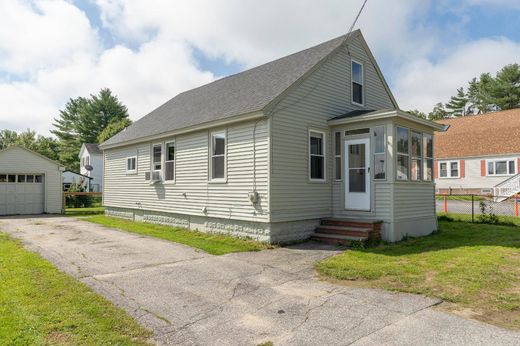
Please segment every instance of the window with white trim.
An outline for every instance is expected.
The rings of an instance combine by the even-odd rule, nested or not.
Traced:
[[[352,103],[363,105],[364,103],[364,77],[363,64],[357,62],[353,60],[351,62],[351,73]]]
[[[385,142],[386,144],[385,131],[385,126],[376,126],[373,131],[374,135],[374,180],[382,180],[386,179],[386,147]]]
[[[165,155],[165,180],[168,181],[174,181],[175,179],[175,142],[168,142],[167,144],[166,142]]]
[[[408,180],[409,174],[409,129],[401,127],[397,127],[396,130],[397,155],[396,174],[396,180]]]
[[[438,166],[439,172],[439,178],[459,178],[460,176],[460,161],[456,160],[457,161],[439,161],[439,168]]]
[[[154,144],[152,148],[152,170],[156,171],[160,171],[162,168],[162,144]]]
[[[342,180],[342,162],[341,157],[342,149],[341,132],[335,132],[335,147],[334,145],[335,151],[334,150],[335,160],[335,180],[339,181]]]
[[[325,132],[311,131],[309,133],[309,176],[310,180],[319,181],[325,181]]]
[[[126,160],[126,172],[130,174],[132,173],[136,173],[137,171],[137,157],[135,156],[131,156],[133,157],[127,157]]]
[[[412,131],[411,134],[411,157],[412,155],[411,164],[411,181],[418,181],[422,180],[422,134],[418,132]]]
[[[423,176],[423,180],[428,181],[433,181],[433,135],[424,133],[423,136],[423,151],[424,163]]]
[[[517,172],[515,160],[511,159],[512,160],[487,160],[487,175],[490,176],[497,175],[495,176],[506,175],[513,175]]]
[[[215,132],[211,134],[211,146],[210,151],[211,155],[210,164],[211,180],[213,181],[226,180],[226,134],[225,130],[220,132]]]

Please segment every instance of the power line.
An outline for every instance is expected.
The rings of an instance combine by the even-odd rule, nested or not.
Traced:
[[[364,0],[364,1],[358,13],[350,27],[348,32],[346,36],[345,37],[344,43],[347,41],[361,14],[368,0]]]

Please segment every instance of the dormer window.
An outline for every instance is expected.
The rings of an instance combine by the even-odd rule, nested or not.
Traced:
[[[364,73],[362,64],[352,60],[351,65],[351,73],[352,103],[360,105],[364,105]]]

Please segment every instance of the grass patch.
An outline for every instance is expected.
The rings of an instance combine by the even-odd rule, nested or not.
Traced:
[[[449,200],[472,201],[472,196],[470,195],[446,195],[446,199]],[[481,196],[474,195],[473,198],[474,201],[477,201],[486,200],[486,198]],[[437,195],[435,196],[436,200],[444,200],[444,195]]]
[[[440,298],[451,303],[451,311],[471,311],[471,317],[493,324],[513,329],[520,329],[520,228],[508,226],[496,226],[463,222],[439,221],[440,231],[427,237],[409,239],[398,243],[381,245],[377,248],[351,250],[325,260],[316,265],[317,269],[323,276],[339,280],[348,280],[352,285],[421,294]]]
[[[19,243],[0,233],[0,345],[146,345],[151,334],[135,322],[131,317],[108,301],[96,294],[85,285],[62,273],[38,255],[24,249]]]
[[[181,228],[140,222],[136,222],[102,215],[97,215],[84,218],[84,220],[105,226],[119,229],[125,231],[154,237],[180,243],[203,250],[214,255],[221,255],[236,252],[257,251],[272,248],[270,244],[247,239],[242,239],[230,236],[212,233],[206,233],[188,230]]]
[[[440,220],[447,220],[458,221],[471,222],[471,214],[446,213],[442,212],[438,212],[437,215]],[[500,224],[513,226],[512,225],[520,226],[520,218],[515,217],[511,216],[507,216],[497,215]],[[479,214],[474,214],[474,221],[478,223],[479,217],[478,219]]]
[[[104,207],[91,207],[89,208],[67,208],[65,211],[65,215],[68,216],[80,216],[93,215],[104,214]]]

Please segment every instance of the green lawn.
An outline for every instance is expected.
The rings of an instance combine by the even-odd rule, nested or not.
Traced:
[[[92,291],[85,285],[62,273],[38,255],[23,249],[19,243],[0,233],[0,345],[145,345],[151,334],[141,327],[126,313]]]
[[[141,234],[180,243],[197,248],[201,249],[213,255],[221,255],[234,252],[257,251],[273,247],[269,244],[252,240],[238,238],[230,236],[211,233],[206,233],[194,231],[168,226],[140,222],[136,222],[102,215],[96,215],[82,218],[83,220],[118,229],[129,232]]]
[[[88,208],[67,208],[64,213],[68,216],[80,216],[93,215],[104,214],[104,208],[102,207],[92,207]]]
[[[472,200],[472,196],[470,195],[447,195],[447,200],[455,200],[470,201]],[[478,201],[485,200],[485,198],[481,196],[478,196],[474,195],[473,198],[474,201]],[[444,195],[436,195],[436,199],[439,200],[444,200]]]
[[[452,219],[456,221],[466,221],[471,222],[471,214],[465,214],[449,213],[439,212],[438,211],[437,216],[442,218],[445,217]],[[506,216],[498,215],[497,218],[498,216],[499,223],[520,226],[520,218],[511,216]],[[474,214],[474,221],[478,223],[478,214]]]
[[[520,227],[512,226],[495,226],[453,221],[439,221],[440,231],[430,236],[412,239],[393,244],[385,244],[369,249],[350,250],[316,264],[317,270],[325,277],[352,285],[422,294],[440,298],[447,302],[442,306],[451,311],[465,314],[477,319],[504,327],[520,330]]]

